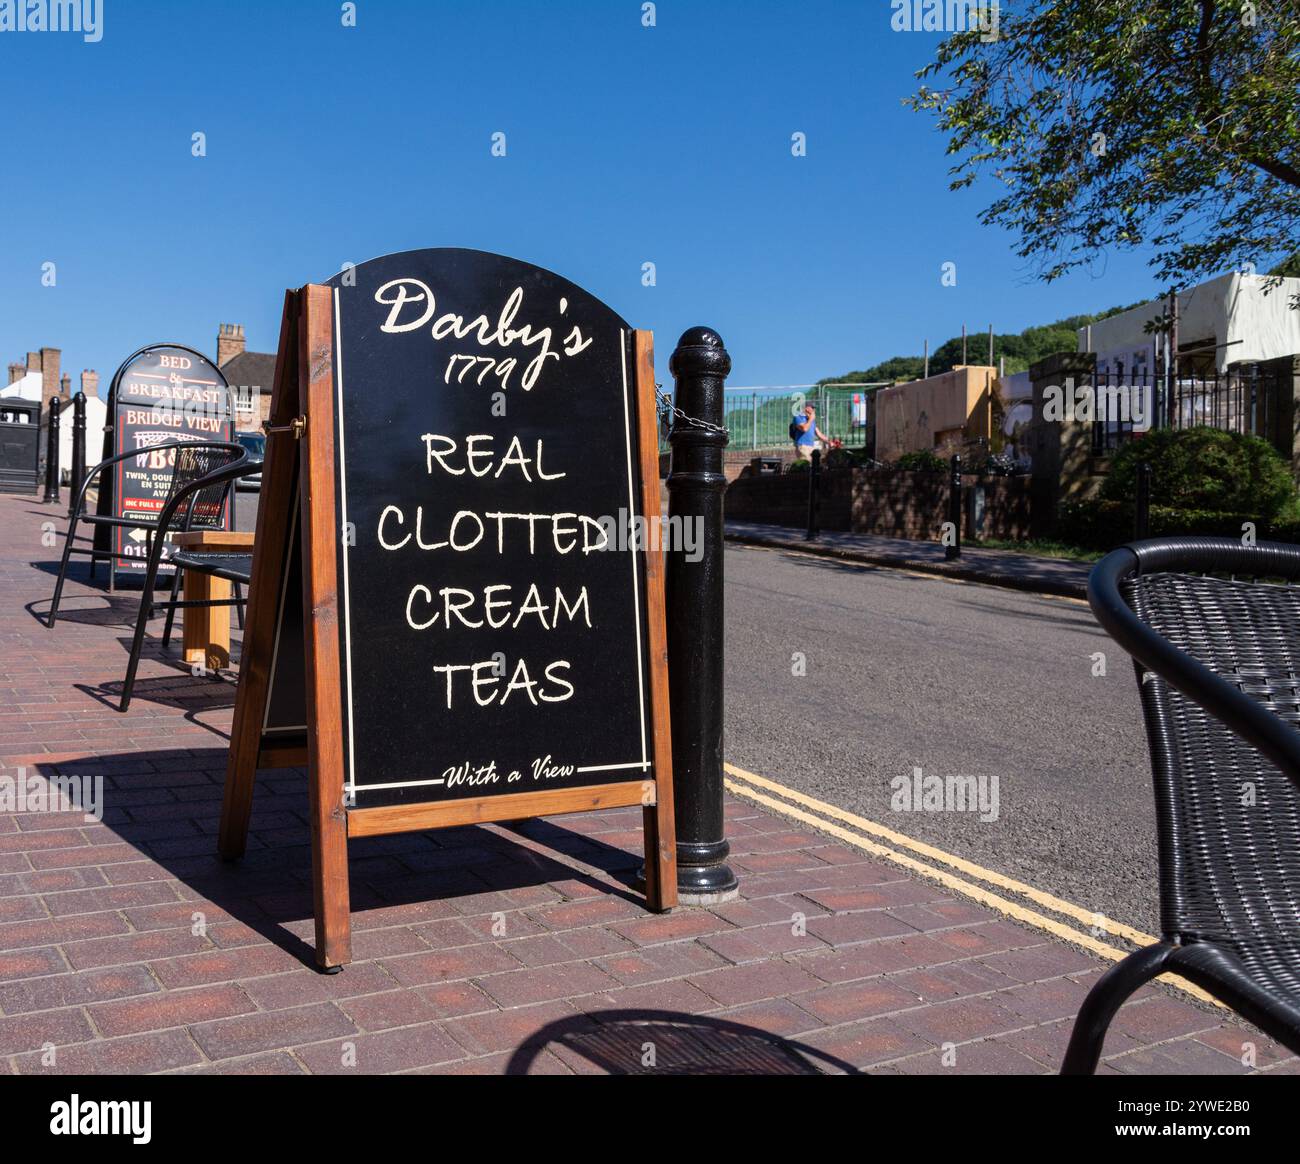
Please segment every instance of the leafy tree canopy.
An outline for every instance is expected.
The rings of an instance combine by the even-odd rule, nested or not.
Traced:
[[[1095,315],[1087,314],[1068,317],[1046,325],[1031,327],[1017,334],[994,334],[994,362],[1005,358],[1008,374],[1026,370],[1033,363],[1057,352],[1077,350],[1077,329],[1130,308],[1126,306],[1112,308]],[[869,368],[823,379],[820,383],[861,383],[900,382],[920,378],[924,370],[924,360],[921,355],[893,357]],[[962,338],[958,335],[947,340],[934,349],[930,358],[930,374],[935,375],[962,364]],[[982,364],[988,357],[987,332],[969,334],[967,341],[967,363]]]
[[[1001,182],[1001,193],[980,213],[982,223],[1008,228],[1019,237],[1018,251],[1045,281],[1057,278],[1112,248],[1150,247],[1159,281],[1181,288],[1249,262],[1259,269],[1296,251],[1300,209],[1300,5],[1294,0],[1092,0],[1088,4],[1043,0],[1001,0],[995,34],[977,26],[944,39],[933,62],[918,74],[922,84],[908,104],[934,115],[956,161],[950,172],[952,189],[965,188],[986,174]]]

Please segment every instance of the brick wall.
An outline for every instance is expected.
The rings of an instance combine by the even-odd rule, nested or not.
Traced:
[[[836,469],[822,472],[819,522],[822,529],[922,540],[937,540],[948,512],[948,474],[894,470]],[[1020,539],[1030,536],[1031,484],[1028,478],[982,478],[963,476],[965,508],[964,536],[1003,539]],[[758,477],[740,477],[728,485],[724,512],[728,518],[795,527],[806,526],[809,475],[800,472]]]

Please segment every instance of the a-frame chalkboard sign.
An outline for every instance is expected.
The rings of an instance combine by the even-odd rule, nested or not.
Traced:
[[[230,388],[222,372],[202,354],[181,344],[159,343],[139,348],[118,367],[110,383],[102,460],[131,451],[140,455],[119,462],[100,480],[97,514],[117,518],[156,518],[166,501],[176,450],[155,448],[167,442],[233,441],[234,422],[233,402]],[[143,575],[148,555],[148,539],[143,529],[102,524],[96,526],[92,568],[100,556],[108,560],[110,590],[114,590],[119,572]],[[226,506],[225,529],[233,528],[233,503]]]
[[[472,250],[438,249],[385,256],[285,296],[220,838],[221,854],[230,860],[244,852],[257,767],[308,766],[318,964],[329,970],[350,961],[348,838],[638,805],[644,807],[646,897],[655,911],[676,905],[676,872],[661,553],[645,534],[660,515],[652,338],[572,283],[523,262]]]

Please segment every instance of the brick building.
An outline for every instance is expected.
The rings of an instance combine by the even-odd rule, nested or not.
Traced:
[[[221,323],[217,331],[216,364],[229,383],[234,401],[236,431],[260,431],[262,424],[269,416],[276,357],[275,353],[260,353],[247,351],[243,325]]]

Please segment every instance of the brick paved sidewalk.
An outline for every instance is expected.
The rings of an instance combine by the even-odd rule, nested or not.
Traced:
[[[939,543],[824,530],[815,541],[805,538],[806,530],[749,521],[726,520],[725,528],[726,539],[744,543],[798,551],[869,564],[935,574],[1015,589],[1084,599],[1091,563],[964,545],[959,559],[946,561],[944,547]]]
[[[1092,957],[739,800],[726,806],[742,898],[714,909],[650,916],[627,886],[638,858],[639,816],[631,811],[356,841],[351,846],[355,962],[336,977],[312,970],[306,785],[299,772],[269,772],[260,780],[248,857],[228,867],[214,853],[233,686],[191,675],[151,647],[130,714],[121,716],[102,700],[120,686],[136,597],[72,585],[58,627],[48,632],[27,608],[46,609],[56,551],[39,537],[52,512],[29,498],[0,497],[0,778],[30,771],[104,777],[104,821],[86,823],[80,813],[0,815],[0,1065],[9,1072],[702,1072],[1040,1073],[1057,1069],[1075,1009],[1103,966]],[[1243,1043],[1256,1044],[1259,1069],[1297,1074],[1298,1060],[1230,1017],[1153,986],[1124,1008],[1112,1028],[1104,1072],[1240,1074]],[[955,1044],[955,1064],[945,1065],[944,1044]]]

